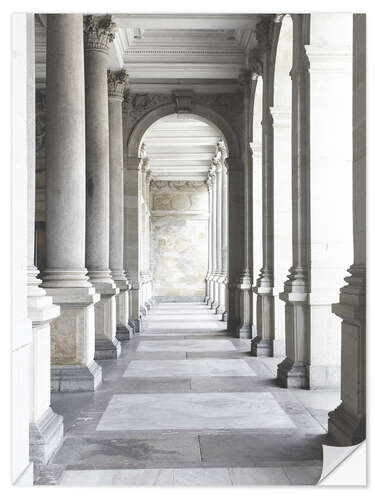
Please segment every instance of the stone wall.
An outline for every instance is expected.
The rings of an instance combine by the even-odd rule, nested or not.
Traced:
[[[152,226],[152,268],[154,280],[154,296],[175,298],[190,297],[205,297],[205,280],[208,264],[208,192],[206,183],[202,181],[152,181],[150,186]]]

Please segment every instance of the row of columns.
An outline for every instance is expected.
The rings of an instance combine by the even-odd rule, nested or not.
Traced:
[[[209,207],[208,250],[209,254],[208,265],[208,270],[206,278],[206,294],[205,301],[216,314],[220,314],[223,320],[226,320],[227,310],[227,288],[228,278],[227,274],[228,262],[228,178],[226,159],[226,150],[224,141],[220,140],[217,145],[217,150],[208,173],[207,183],[209,194]]]
[[[52,391],[94,390],[101,381],[101,367],[93,360],[117,357],[121,349],[120,341],[129,338],[133,329],[128,325],[129,309],[129,281],[124,271],[124,254],[123,241],[124,231],[122,113],[121,104],[127,81],[126,72],[107,72],[108,47],[114,38],[114,25],[109,16],[48,15],[47,28],[47,73],[46,84],[47,102],[46,265],[42,286],[60,309],[60,316],[53,322],[51,331]]]
[[[234,335],[252,337],[255,324],[255,336],[250,344],[253,356],[272,356],[280,353],[281,328],[284,335],[285,360],[278,366],[277,378],[280,386],[307,388],[333,387],[339,384],[340,322],[332,311],[344,320],[342,326],[341,361],[342,405],[330,415],[329,433],[341,444],[352,444],[364,438],[365,414],[364,368],[365,308],[365,274],[364,143],[363,124],[354,125],[354,155],[351,159],[352,122],[341,118],[351,116],[352,14],[326,15],[293,15],[293,48],[291,118],[285,117],[286,109],[273,108],[272,26],[262,26],[263,50],[256,65],[240,76],[244,107],[242,159],[228,158],[229,172],[229,232],[244,249],[231,247],[230,254],[238,259],[238,265],[230,255],[230,273],[228,305],[228,330]],[[291,134],[291,202],[289,219],[292,229],[290,244],[292,251],[291,267],[280,295],[280,274],[275,284],[275,261],[281,268],[285,266],[275,240],[275,225],[286,221],[286,214],[275,212],[274,147],[289,137],[288,126]],[[261,189],[262,217],[262,266],[254,287],[252,269],[252,208],[248,193],[252,186],[253,150],[261,150],[262,162]],[[360,34],[364,29],[364,19],[354,15],[354,83],[358,89],[353,102],[354,117],[358,121],[359,111],[364,109],[363,75],[364,40]],[[255,143],[249,148],[248,112],[255,81],[261,73],[263,83],[262,130],[261,148]],[[348,285],[341,290],[340,304],[334,306],[347,261],[351,258],[350,248],[352,211],[350,189],[353,184],[355,246],[354,251],[354,264],[350,269],[351,277],[347,278]],[[275,325],[275,308],[279,318],[280,301],[285,302],[285,325]],[[332,197],[332,186],[340,178],[340,192],[335,191],[336,198]],[[256,295],[256,316],[252,310],[252,294]],[[334,37],[336,28],[340,33],[340,48]],[[353,182],[349,167],[353,164]],[[276,24],[283,18],[277,16]],[[243,218],[239,217],[242,206]]]

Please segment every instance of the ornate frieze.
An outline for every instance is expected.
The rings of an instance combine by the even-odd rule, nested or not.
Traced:
[[[109,98],[115,98],[121,100],[123,99],[125,90],[128,84],[128,75],[125,70],[115,71],[108,70],[107,72],[108,90],[108,94]]]
[[[192,192],[197,191],[201,191],[205,190],[205,181],[171,181],[155,180],[151,180],[151,186],[152,190],[159,191],[167,190],[170,191],[187,191]]]
[[[115,29],[116,25],[112,21],[112,16],[110,15],[100,16],[86,15],[83,20],[84,42],[85,50],[95,50],[107,53],[109,49],[109,44],[115,39]]]

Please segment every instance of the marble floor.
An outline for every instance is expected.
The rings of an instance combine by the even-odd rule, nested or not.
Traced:
[[[251,485],[312,485],[318,483],[322,468],[322,450],[327,428],[327,412],[339,403],[339,394],[333,391],[282,390],[275,382],[275,372],[279,358],[255,358],[249,355],[250,344],[248,340],[232,338],[226,335],[225,324],[202,303],[163,303],[154,306],[144,321],[142,332],[123,345],[120,359],[99,361],[103,371],[103,382],[95,393],[53,394],[52,407],[64,416],[65,436],[63,445],[48,465],[41,468],[35,481],[37,485],[85,486],[110,485],[161,485],[200,486]]]

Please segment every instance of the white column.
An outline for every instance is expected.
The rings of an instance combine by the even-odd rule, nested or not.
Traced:
[[[254,290],[257,295],[257,336],[252,340],[251,353],[255,356],[272,356],[274,339],[274,297],[273,293],[274,279],[274,180],[273,129],[272,116],[270,112],[270,105],[272,101],[272,87],[270,47],[268,38],[264,38],[263,42],[264,52],[262,63],[263,88],[262,119],[262,266]]]
[[[33,486],[33,463],[29,457],[29,439],[30,401],[32,397],[32,386],[28,378],[32,368],[32,324],[27,315],[27,279],[28,237],[28,173],[30,146],[30,103],[27,88],[30,83],[33,90],[33,84],[30,80],[33,62],[32,55],[34,48],[32,43],[34,26],[33,14],[17,13],[12,15],[12,130],[12,153],[10,175],[13,194],[8,196],[11,203],[11,223],[12,227],[11,238],[12,258],[9,263],[11,279],[8,304],[13,304],[10,310],[11,342],[11,407],[12,423],[10,431],[11,453],[11,480],[13,484]],[[10,189],[6,184],[3,191]]]
[[[227,297],[227,286],[228,282],[227,278],[228,262],[228,188],[227,169],[225,161],[226,152],[224,142],[220,141],[218,145],[222,170],[222,193],[221,197],[222,203],[222,220],[221,243],[221,269],[219,281],[219,304],[217,309],[217,313],[221,314],[223,320],[226,320],[227,303],[226,305]]]
[[[348,202],[352,194],[352,57],[353,15],[349,14],[312,14],[310,25],[310,44],[305,47],[309,62],[310,84],[310,207],[311,215],[310,238],[311,249],[310,290],[310,354],[308,366],[309,388],[338,387],[340,382],[341,319],[331,312],[331,304],[339,301],[339,290],[342,285],[348,263],[353,261],[352,237],[348,228],[352,226],[353,215],[352,208]],[[339,178],[339,188],[333,191],[333,187]]]
[[[52,14],[47,16],[47,68],[46,91],[47,95],[46,218],[46,241],[47,247],[46,264],[43,285],[48,295],[52,296],[55,304],[60,304],[61,315],[53,321],[51,328],[52,391],[65,391],[94,390],[101,380],[101,368],[93,361],[95,346],[94,305],[100,299],[88,279],[85,263],[85,205],[86,195],[84,58],[82,28],[82,14]]]
[[[215,160],[216,178],[216,264],[214,284],[214,301],[212,307],[217,314],[220,303],[220,284],[222,269],[222,171],[223,169],[220,160]]]
[[[215,283],[217,264],[217,178],[215,165],[213,164],[210,170],[212,181],[212,271],[210,285],[210,298],[209,305],[211,309],[216,307],[215,302]]]
[[[342,319],[341,332],[342,339],[341,354],[341,398],[342,404],[329,414],[328,432],[335,445],[348,446],[356,444],[364,440],[366,436],[366,194],[366,36],[366,14],[353,14],[353,160],[352,164],[353,174],[353,184],[352,205],[348,199],[348,206],[352,206],[354,211],[353,226],[354,259],[349,271],[350,275],[344,279],[348,283],[340,290],[340,302],[333,305],[332,311]]]
[[[262,146],[261,142],[252,142],[250,146],[253,152],[253,230],[253,262],[254,274],[260,270],[262,266]],[[253,292],[253,310],[257,311],[257,294]],[[253,331],[256,337],[257,325],[257,319],[255,314]]]
[[[109,124],[109,149],[110,171],[110,220],[109,243],[109,266],[111,270],[112,277],[120,291],[116,298],[116,336],[118,340],[128,340],[132,335],[132,329],[128,325],[129,287],[129,282],[125,274],[123,261],[124,257],[124,193],[123,170],[123,141],[122,118],[122,104],[124,93],[128,79],[128,74],[123,70],[118,72],[108,71],[108,102]]]
[[[124,263],[130,277],[132,284],[130,296],[130,317],[129,321],[134,327],[135,334],[141,331],[140,300],[140,273],[141,269],[140,252],[141,231],[140,192],[140,185],[141,175],[140,168],[143,161],[139,158],[126,157],[125,176],[124,182],[125,186],[125,216]]]
[[[28,316],[32,321],[32,368],[31,373],[32,387],[30,423],[30,457],[35,464],[46,464],[51,457],[61,444],[63,437],[63,418],[53,412],[50,406],[50,394],[51,390],[50,377],[51,354],[50,339],[51,335],[50,322],[60,315],[60,306],[53,304],[53,299],[40,287],[41,281],[36,277],[40,271],[34,266],[35,210],[35,160],[36,156],[35,137],[35,71],[34,18],[33,14],[28,14],[27,24],[28,38],[27,48],[28,52],[27,65],[27,86],[28,116],[27,122],[28,130],[28,236],[28,279],[27,283],[28,307]]]
[[[114,25],[111,20],[111,16],[84,16],[85,68],[86,155],[86,181],[87,185],[86,214],[86,263],[91,281],[101,296],[100,300],[95,307],[95,359],[117,358],[121,351],[121,345],[116,338],[116,295],[119,291],[112,278],[109,266],[110,205],[109,156],[108,86],[107,81],[107,69],[109,45],[114,37]]]
[[[208,233],[208,269],[206,277],[206,296],[204,302],[208,305],[210,298],[210,287],[212,268],[212,178],[209,172],[206,183],[209,195],[209,210]]]
[[[288,274],[289,268],[292,262],[292,211],[291,172],[292,168],[291,147],[291,108],[278,106],[270,108],[273,119],[274,137],[274,293],[275,297],[274,310],[275,318],[274,327],[273,356],[285,356],[285,304],[279,299],[279,295],[283,290],[285,278]]]

